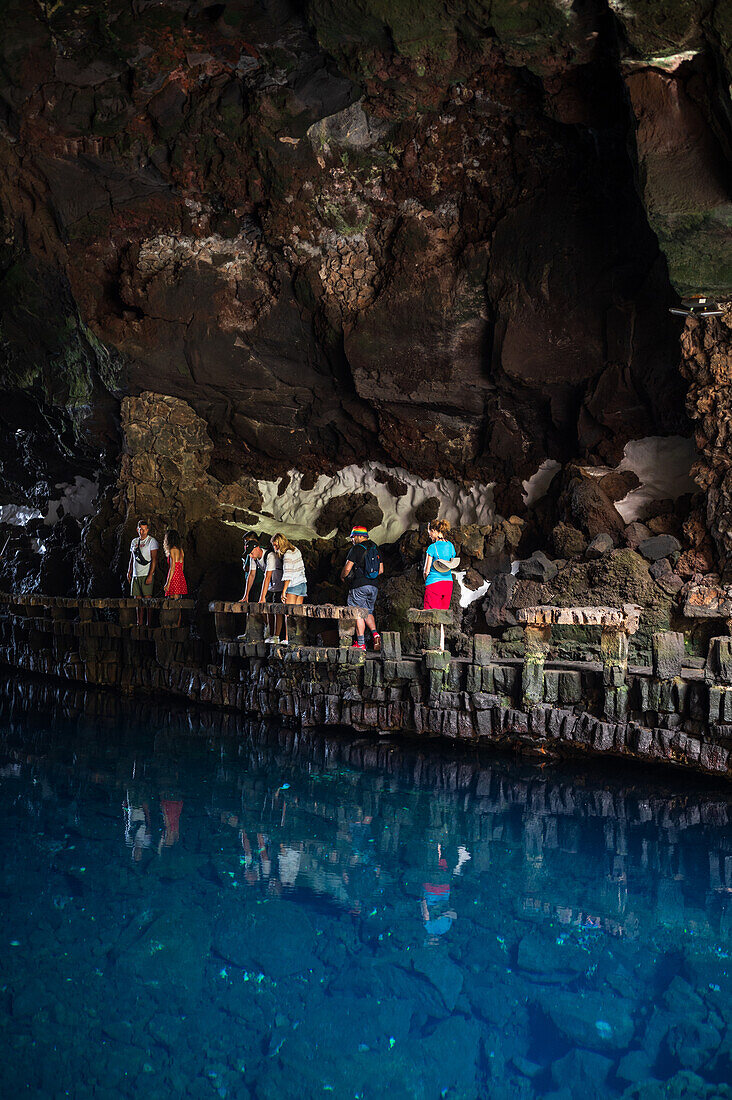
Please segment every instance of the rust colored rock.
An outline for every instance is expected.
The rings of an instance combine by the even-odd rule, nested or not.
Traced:
[[[599,479],[598,483],[600,488],[610,501],[614,502],[622,500],[627,494],[640,485],[640,478],[631,470],[618,470],[605,475]]]

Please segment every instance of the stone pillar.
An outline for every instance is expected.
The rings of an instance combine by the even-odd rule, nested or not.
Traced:
[[[684,637],[682,633],[674,632],[660,632],[652,634],[653,665],[654,676],[663,680],[671,680],[681,675],[684,653]]]
[[[603,627],[601,631],[601,657],[603,666],[604,712],[605,716],[617,720],[627,712],[627,696],[628,690],[626,684],[629,639],[627,631],[613,627]]]
[[[434,701],[446,685],[450,666],[451,656],[448,652],[428,651],[423,656],[424,667],[429,681],[429,701]]]
[[[415,624],[417,628],[418,644],[418,651],[423,654],[429,652],[441,652],[444,647],[444,627],[452,623],[453,619],[452,612],[448,609],[431,610],[413,609],[407,609],[407,620]]]
[[[390,660],[401,661],[402,654],[401,647],[401,634],[397,631],[384,631],[381,636],[381,652],[384,660]]]
[[[710,639],[709,650],[705,671],[706,679],[728,685],[732,685],[732,637],[721,636]]]
[[[290,613],[286,615],[287,629],[287,637],[291,645],[302,646],[307,645],[307,621],[304,616],[293,614],[291,609]]]
[[[490,635],[476,634],[473,638],[473,664],[483,667],[490,665],[492,658],[492,645],[493,639]]]
[[[531,705],[542,701],[544,689],[544,665],[551,636],[551,624],[541,624],[537,625],[527,624],[524,629],[525,651],[522,673],[522,696],[525,705]]]

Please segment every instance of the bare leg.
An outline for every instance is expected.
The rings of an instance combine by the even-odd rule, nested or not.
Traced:
[[[298,605],[303,603],[304,597],[297,595],[292,595],[285,593],[284,604]],[[288,631],[287,620],[285,617],[285,641],[288,641]]]

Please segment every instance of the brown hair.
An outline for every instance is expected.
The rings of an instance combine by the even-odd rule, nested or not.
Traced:
[[[428,523],[428,529],[436,532],[444,537],[450,532],[450,525],[449,521],[436,519]]]
[[[173,548],[182,549],[180,536],[176,530],[168,529],[165,533],[164,538],[169,549]]]
[[[288,551],[292,551],[296,549],[295,545],[283,535],[280,533],[275,533],[270,540],[272,546],[278,554],[282,554]]]

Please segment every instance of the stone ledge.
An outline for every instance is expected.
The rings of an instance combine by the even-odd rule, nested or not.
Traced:
[[[209,611],[216,614],[225,614],[284,615],[299,618],[348,619],[354,620],[369,613],[367,609],[349,606],[331,605],[295,604],[230,601],[211,601],[208,606]]]
[[[621,609],[606,606],[590,607],[559,607],[548,605],[533,606],[516,610],[516,617],[519,623],[532,626],[577,625],[619,629],[631,634],[637,631],[642,610],[638,605],[628,604]]]

